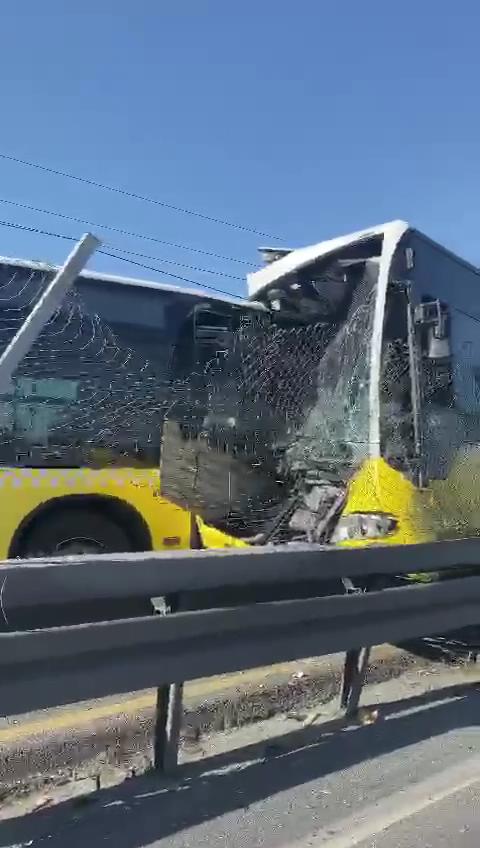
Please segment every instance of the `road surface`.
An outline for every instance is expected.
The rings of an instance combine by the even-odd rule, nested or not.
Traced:
[[[387,829],[382,833],[359,844],[358,848],[463,848],[477,848],[480,844],[480,817],[479,813],[480,791],[480,781],[469,787],[454,793],[436,803],[429,805],[418,813],[408,817]]]
[[[232,848],[353,848],[427,848],[471,848],[480,844],[478,820],[480,766],[479,743],[480,689],[477,680],[436,689],[439,682],[425,677],[422,686],[392,681],[377,686],[375,698],[381,705],[379,719],[372,724],[346,724],[327,715],[309,727],[281,718],[270,719],[267,736],[262,725],[224,734],[223,748],[217,741],[205,752],[207,758],[184,766],[175,780],[167,781],[151,776],[125,781],[122,785],[99,791],[94,800],[76,799],[0,823],[0,845],[27,848],[81,848],[113,845],[117,848],[211,848],[228,844]],[[49,802],[47,789],[44,804]]]

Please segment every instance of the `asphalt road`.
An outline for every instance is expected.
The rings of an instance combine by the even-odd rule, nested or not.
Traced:
[[[277,717],[264,725],[225,734],[222,745],[213,740],[206,759],[185,765],[175,781],[161,781],[153,775],[127,781],[120,786],[98,792],[94,800],[82,799],[64,801],[56,807],[0,822],[0,847],[75,848],[113,845],[117,848],[213,848],[227,844],[233,848],[320,848],[409,848],[415,846],[435,848],[471,848],[479,844],[478,820],[480,763],[479,746],[480,687],[477,680],[451,685],[433,675],[420,681],[411,679],[380,684],[368,691],[368,699],[382,704],[376,723],[348,725],[325,714],[320,724],[307,727]]]
[[[477,848],[480,844],[480,781],[469,787],[453,794],[390,827],[380,834],[360,844],[359,848],[463,848]]]

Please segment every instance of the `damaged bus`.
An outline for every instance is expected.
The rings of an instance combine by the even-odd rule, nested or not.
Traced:
[[[205,299],[190,310],[179,332],[172,362],[170,397],[162,442],[161,484],[163,497],[197,513],[206,525],[250,543],[299,540],[349,545],[414,543],[434,539],[473,535],[480,533],[480,487],[476,486],[480,464],[480,275],[477,269],[401,221],[391,223],[296,250],[264,251],[270,262],[248,277],[250,301],[240,305]]]

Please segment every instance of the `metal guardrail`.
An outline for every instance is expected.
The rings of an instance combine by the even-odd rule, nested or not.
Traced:
[[[157,728],[170,736],[169,745],[161,744],[163,763],[176,761],[179,703],[174,697],[168,711],[165,687],[185,680],[310,656],[347,651],[346,676],[343,703],[351,709],[357,706],[365,660],[358,664],[361,647],[427,636],[480,623],[480,576],[466,576],[428,584],[399,586],[378,591],[294,598],[295,585],[345,576],[356,579],[371,575],[465,569],[480,563],[480,539],[390,548],[383,547],[352,551],[301,545],[217,551],[92,556],[6,562],[0,565],[0,586],[2,609],[35,608],[43,604],[58,605],[134,595],[181,597],[180,593],[249,586],[251,602],[243,606],[172,611],[169,615],[155,615],[22,632],[0,633],[0,713],[7,715],[161,685],[158,698],[163,710]],[[258,587],[292,586],[292,599],[254,603]],[[177,717],[172,732],[172,710]]]
[[[296,584],[329,579],[348,574],[351,579],[368,575],[393,575],[411,572],[429,572],[480,565],[480,539],[472,539],[399,546],[380,546],[353,550],[305,544],[272,545],[234,549],[73,556],[30,560],[11,560],[0,562],[0,591],[5,609],[18,609],[46,604],[61,604],[69,602],[131,597],[133,593],[149,597],[186,591],[210,590],[220,587],[237,587],[279,584]]]

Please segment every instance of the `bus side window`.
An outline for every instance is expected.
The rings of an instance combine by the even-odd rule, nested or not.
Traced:
[[[462,409],[458,402],[458,382],[461,375],[462,364],[457,351],[452,350],[452,320],[448,304],[425,297],[423,302],[416,308],[416,321],[421,347],[421,369],[425,471],[427,479],[445,479],[448,475],[453,458],[466,439],[465,428],[465,417]]]
[[[78,381],[50,377],[34,379],[20,376],[14,380],[14,393],[10,401],[12,420],[12,428],[16,434],[24,438],[27,443],[44,446],[48,445],[50,435],[61,422],[64,411],[77,401],[78,387]]]

